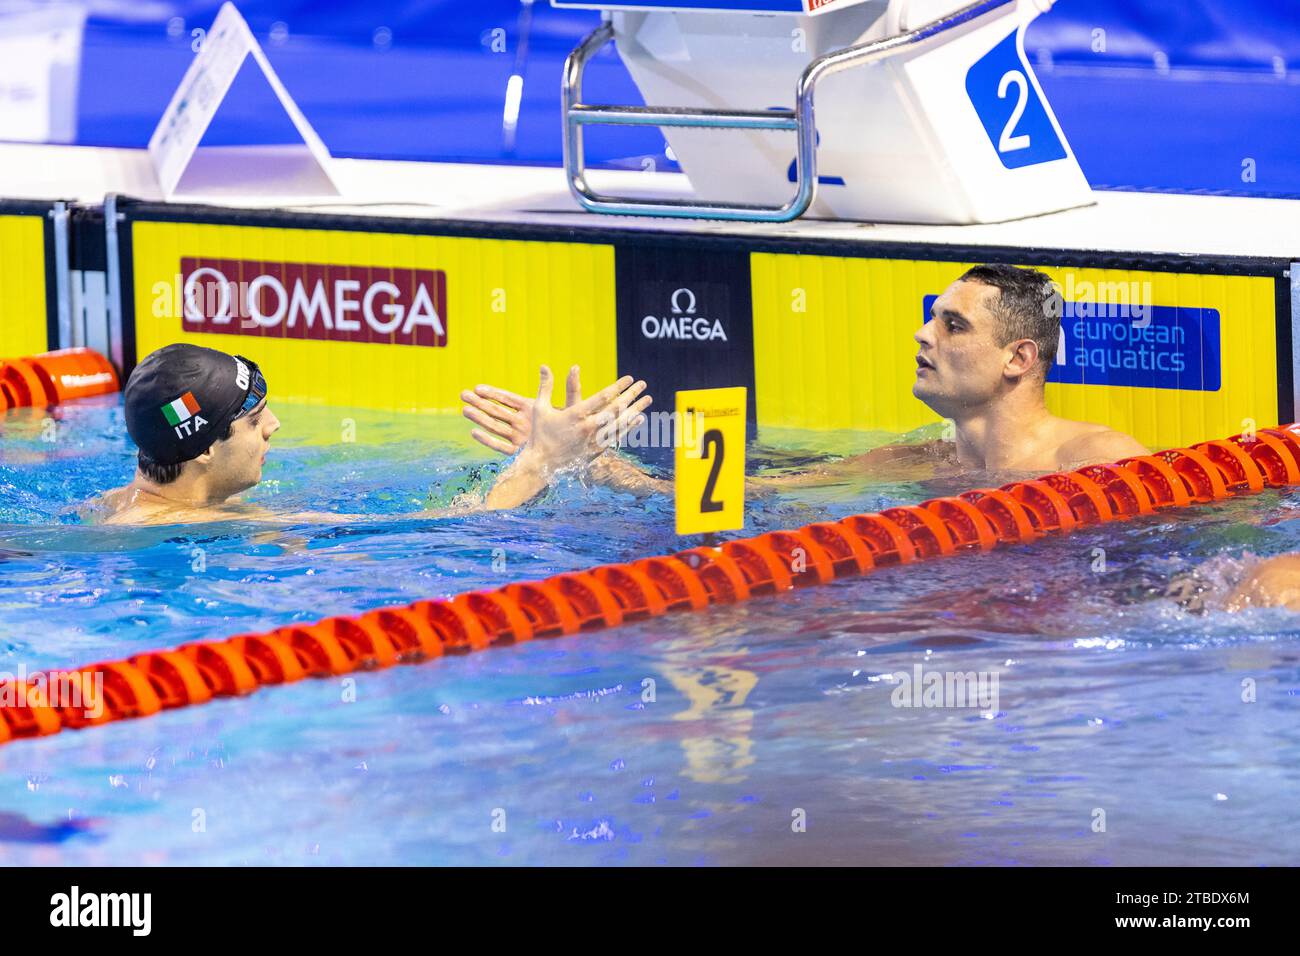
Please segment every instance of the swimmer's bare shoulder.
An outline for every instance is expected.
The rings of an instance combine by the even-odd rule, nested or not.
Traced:
[[[142,523],[141,519],[145,517],[150,509],[139,503],[135,488],[129,484],[106,492],[87,501],[78,512],[83,521],[94,524],[117,525]]]
[[[234,502],[213,506],[189,507],[162,500],[144,493],[131,484],[109,491],[88,502],[81,510],[82,519],[93,524],[134,526],[151,525],[196,524],[239,519],[263,520],[270,514],[260,507]]]
[[[228,520],[265,520],[259,509],[244,509],[227,506],[192,508],[136,503],[120,509],[101,519],[98,523],[108,525],[177,525],[202,524]]]
[[[1129,435],[1106,426],[1087,422],[1070,421],[1062,419],[1060,444],[1057,451],[1057,466],[1064,470],[1114,462],[1122,459],[1150,453],[1149,449]]]
[[[300,511],[294,512],[275,512],[261,506],[235,501],[204,507],[187,507],[141,495],[138,490],[129,485],[105,493],[83,506],[80,513],[83,521],[96,524],[137,526],[202,524],[230,520],[251,521],[275,525],[296,524],[334,524],[356,522],[379,523],[413,517],[428,518],[458,517],[484,510],[481,501],[468,496],[455,500],[448,507],[398,515]]]
[[[129,485],[109,490],[86,501],[78,511],[83,521],[99,523],[104,523],[108,517],[122,510],[127,504],[127,494],[129,490]]]

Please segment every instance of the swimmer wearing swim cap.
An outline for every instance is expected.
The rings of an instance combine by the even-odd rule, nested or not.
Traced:
[[[165,511],[179,514],[217,507],[260,482],[271,439],[281,423],[267,405],[268,384],[257,364],[249,358],[180,342],[154,351],[136,367],[124,390],[126,428],[138,448],[136,476],[130,484],[103,496],[109,523],[133,523]]]
[[[91,519],[113,524],[189,523],[233,518],[286,521],[382,520],[375,516],[309,513],[278,514],[232,500],[260,482],[270,443],[281,423],[267,405],[268,385],[254,360],[181,342],[152,352],[135,368],[124,390],[126,428],[138,447],[136,475],[128,485],[109,492],[91,506]],[[535,414],[529,420],[530,439],[481,500],[466,501],[451,512],[513,508],[528,501],[545,488],[557,471],[596,458],[603,449],[597,440],[601,426],[611,420],[629,428],[649,405],[649,397],[640,397],[646,386],[626,375],[588,399],[555,410],[551,400],[552,378],[549,368],[541,366]]]

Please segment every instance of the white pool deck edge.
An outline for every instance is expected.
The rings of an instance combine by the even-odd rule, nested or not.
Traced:
[[[567,190],[562,169],[555,167],[332,159],[330,170],[343,195],[335,198],[252,197],[238,193],[187,196],[174,200],[178,205],[200,203],[234,208],[275,209],[332,214],[537,225],[772,238],[789,241],[822,240],[974,246],[1170,255],[1217,255],[1300,259],[1300,200],[1290,200],[1132,192],[1096,192],[1094,205],[1007,223],[959,226],[937,226],[802,220],[782,225],[597,215],[582,211]],[[0,143],[0,199],[70,200],[95,205],[111,194],[162,202],[163,198],[146,150]],[[689,187],[683,174],[598,170],[590,174],[594,187],[657,196],[689,196]]]

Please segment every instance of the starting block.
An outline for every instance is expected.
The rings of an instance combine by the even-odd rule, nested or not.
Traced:
[[[987,223],[1022,218],[1092,203],[1090,188],[1024,52],[1024,31],[1054,0],[562,0],[551,0],[555,7],[601,9],[603,22],[568,56],[563,79],[565,169],[571,191],[585,209],[603,213],[782,222],[800,217],[935,224]],[[699,199],[659,199],[601,195],[587,183],[582,134],[587,125],[651,125],[660,127]],[[657,106],[593,105],[583,102],[583,71],[592,56],[612,41],[646,102]]]

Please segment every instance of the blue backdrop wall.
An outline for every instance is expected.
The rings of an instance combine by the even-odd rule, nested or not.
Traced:
[[[1027,42],[1044,86],[1091,181],[1100,188],[1164,189],[1300,197],[1300,158],[1288,131],[1300,118],[1300,21],[1295,0],[1062,0],[1029,31]],[[596,20],[594,12],[556,11],[540,0],[529,9],[516,0],[371,0],[247,0],[238,4],[294,97],[335,155],[442,160],[559,163],[558,83],[563,57]],[[90,0],[79,96],[79,144],[143,146],[191,57],[192,30],[210,25],[220,3]],[[268,92],[246,70],[208,142],[280,141],[293,133]],[[669,169],[662,139],[655,130],[601,130],[590,137],[589,153],[597,163],[640,167],[647,156]],[[636,90],[611,51],[590,69],[588,96],[638,103]],[[518,67],[526,80],[514,147],[503,136],[502,113],[507,80]],[[526,56],[519,41],[527,33]]]

